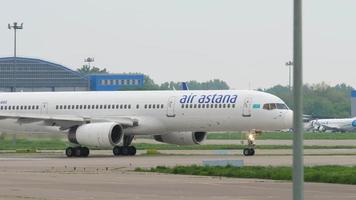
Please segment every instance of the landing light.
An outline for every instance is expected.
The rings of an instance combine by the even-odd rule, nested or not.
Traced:
[[[249,140],[251,141],[255,141],[255,136],[253,134],[249,134],[248,137]]]

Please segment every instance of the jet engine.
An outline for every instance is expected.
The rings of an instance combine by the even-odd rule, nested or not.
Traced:
[[[92,123],[86,124],[70,129],[68,136],[68,140],[72,143],[88,146],[104,148],[106,147],[110,147],[118,145],[122,140],[124,133],[123,129],[121,125],[113,122],[103,122],[101,123]]]
[[[190,145],[199,144],[203,142],[206,138],[207,137],[207,133],[205,132],[173,132],[171,133],[170,133],[162,135],[155,135],[154,138],[157,141],[170,144],[183,145]]]

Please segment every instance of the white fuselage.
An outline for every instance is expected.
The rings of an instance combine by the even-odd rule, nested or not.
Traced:
[[[254,129],[267,130],[278,130],[292,127],[292,111],[283,106],[284,102],[276,96],[262,92],[246,90],[234,90],[212,91],[129,91],[107,92],[58,92],[24,93],[0,93],[0,113],[4,115],[9,114],[45,116],[78,117],[85,117],[99,120],[114,121],[118,118],[129,117],[137,120],[138,126],[125,128],[125,134],[138,135],[151,135],[182,131],[241,131]],[[45,133],[50,132],[64,132],[55,126],[46,126],[40,120],[26,123],[19,123],[18,119],[0,118],[0,131],[15,132]],[[276,108],[277,103],[280,108]]]
[[[320,119],[312,120],[310,123],[310,125],[313,129],[313,131],[325,131],[329,130],[331,131],[352,132],[356,131],[356,118],[336,118],[334,119]]]

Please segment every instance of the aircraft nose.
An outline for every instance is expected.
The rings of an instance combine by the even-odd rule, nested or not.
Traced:
[[[285,124],[286,128],[293,128],[293,112],[292,110],[288,110],[285,115]]]

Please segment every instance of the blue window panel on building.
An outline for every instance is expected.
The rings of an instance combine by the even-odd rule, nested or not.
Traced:
[[[116,91],[124,89],[131,89],[129,88],[135,89],[143,87],[144,81],[144,75],[140,75],[120,74],[98,74],[94,75],[90,75],[89,77],[90,83],[90,90],[95,91]]]

